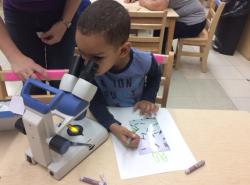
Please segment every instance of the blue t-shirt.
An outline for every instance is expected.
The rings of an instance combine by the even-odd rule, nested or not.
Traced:
[[[102,75],[95,78],[96,83],[101,90],[108,106],[124,107],[128,107],[132,106],[141,99],[145,82],[145,77],[151,67],[152,57],[151,53],[147,52],[142,52],[135,49],[131,49],[131,55],[130,60],[127,66],[123,69],[119,71],[110,71]]]
[[[130,60],[128,64],[121,70],[117,71],[111,70],[104,74],[95,78],[95,83],[98,88],[97,92],[90,104],[89,108],[92,113],[97,120],[99,122],[106,128],[108,129],[112,123],[119,123],[108,110],[106,106],[125,107],[130,107],[135,105],[138,101],[142,100],[146,100],[151,102],[155,102],[156,96],[159,88],[161,77],[161,72],[159,67],[156,61],[153,56],[150,52],[143,52],[132,48],[130,54]]]

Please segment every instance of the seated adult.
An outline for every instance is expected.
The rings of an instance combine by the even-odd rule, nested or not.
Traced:
[[[174,37],[174,38],[178,38],[195,37],[202,31],[205,26],[206,22],[206,18],[205,11],[199,0],[139,0],[139,4],[144,7],[148,9],[153,11],[156,10],[163,10],[167,8],[171,8],[174,9],[179,16],[177,19],[175,28]],[[124,1],[128,3],[132,1],[128,0]]]
[[[174,39],[179,38],[197,37],[199,34],[204,28],[206,24],[206,16],[204,8],[201,4],[199,0],[139,0],[139,4],[144,7],[152,11],[163,10],[167,8],[171,8],[174,9],[179,16],[177,19],[175,27],[174,35]],[[166,45],[165,47],[166,42],[163,42],[163,46],[162,53],[165,53],[165,51]],[[135,0],[124,0],[124,2],[129,3],[135,2]],[[164,41],[166,41],[166,35],[168,34],[164,34]],[[160,33],[155,33],[156,35]]]

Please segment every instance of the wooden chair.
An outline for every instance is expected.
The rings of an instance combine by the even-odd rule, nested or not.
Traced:
[[[203,73],[207,72],[207,61],[209,50],[211,46],[212,42],[212,39],[218,23],[219,19],[224,8],[225,4],[224,2],[220,2],[218,6],[217,10],[215,10],[215,6],[211,5],[210,6],[209,11],[207,17],[207,22],[206,26],[199,35],[199,36],[192,38],[184,38],[178,39],[177,49],[176,68],[178,69],[180,66],[180,62],[181,56],[184,56],[199,57],[201,62],[201,69]],[[183,45],[199,46],[199,52],[197,52],[183,51]]]
[[[172,52],[170,52],[169,55],[155,54],[154,55],[158,64],[160,65],[164,65],[162,73],[161,82],[161,84],[160,84],[163,90],[162,95],[157,95],[156,102],[156,103],[161,104],[161,107],[166,107],[168,95],[170,83],[172,72],[173,65],[174,53]]]
[[[161,53],[162,49],[164,32],[165,32],[166,24],[167,10],[163,11],[151,11],[150,13],[147,11],[141,11],[129,12],[131,19],[131,33],[128,40],[132,43],[132,47],[136,48],[143,51],[149,51],[153,53]],[[161,86],[163,90],[162,96],[157,96],[156,103],[160,103],[162,107],[166,107],[170,82],[172,72],[173,62],[174,53],[170,51],[169,55],[154,54],[155,57],[158,63],[163,66],[162,70],[163,70],[161,82]],[[160,32],[159,36],[155,36],[152,34],[141,34],[141,32],[151,33],[155,30],[159,30]]]
[[[132,47],[145,51],[150,51],[154,53],[161,53],[163,42],[163,38],[165,30],[166,24],[167,11],[151,11],[150,13],[145,11],[136,11],[134,12],[129,12],[129,14],[131,18],[131,33],[129,37],[129,41],[132,43]],[[155,36],[152,34],[154,30],[159,30],[160,32],[159,36]],[[141,34],[141,32],[151,32],[151,34]]]
[[[16,81],[21,81],[18,76],[11,71],[9,70],[2,70],[1,66],[0,68],[0,100],[10,100],[11,98],[8,94],[6,88],[5,82]],[[62,78],[63,74],[67,72],[69,70],[48,70],[47,72],[49,79],[49,81],[55,80],[59,80]],[[49,102],[52,96],[48,93],[49,94],[39,95],[33,95],[33,97],[41,101],[45,102]]]

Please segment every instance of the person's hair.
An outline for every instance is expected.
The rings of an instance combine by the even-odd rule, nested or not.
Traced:
[[[81,15],[78,21],[77,28],[81,34],[86,35],[98,34],[102,34],[106,42],[116,47],[121,45],[127,41],[129,36],[130,26],[130,18],[127,10],[119,3],[113,0],[97,0],[85,9]]]

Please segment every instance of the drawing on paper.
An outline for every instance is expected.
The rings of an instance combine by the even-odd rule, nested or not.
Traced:
[[[132,131],[139,135],[140,137],[140,143],[138,147],[139,153],[140,155],[147,154],[155,152],[163,152],[171,150],[164,135],[156,119],[157,118],[143,118],[145,119],[141,119],[133,120],[129,121],[129,126],[131,127]]]

